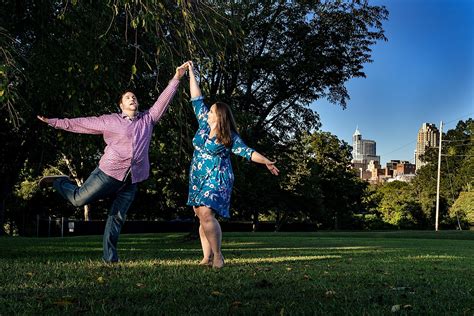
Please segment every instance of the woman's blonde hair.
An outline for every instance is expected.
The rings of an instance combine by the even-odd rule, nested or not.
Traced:
[[[215,110],[217,119],[216,132],[217,141],[227,147],[232,147],[232,132],[238,133],[235,121],[230,108],[226,103],[221,102],[217,102],[212,106],[215,106]]]

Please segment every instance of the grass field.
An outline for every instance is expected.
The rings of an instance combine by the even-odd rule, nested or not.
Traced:
[[[196,265],[201,258],[199,242],[186,240],[185,234],[122,235],[119,244],[120,264],[110,266],[101,263],[101,236],[58,238],[0,238],[0,315],[23,314],[164,314],[169,315],[186,314],[299,315],[303,314],[332,315],[385,315],[402,314],[425,315],[474,315],[474,233],[454,231],[438,232],[360,232],[278,233],[225,233],[223,244],[226,266],[218,271]]]

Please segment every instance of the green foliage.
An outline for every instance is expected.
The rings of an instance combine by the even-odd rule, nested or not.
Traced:
[[[363,200],[366,209],[369,213],[380,217],[385,223],[401,228],[426,228],[434,226],[436,205],[436,182],[438,154],[438,148],[429,148],[423,158],[427,164],[417,171],[417,175],[411,183],[393,182],[378,186],[370,187],[365,193]],[[461,192],[471,190],[474,178],[474,152],[473,139],[474,123],[472,119],[457,122],[456,128],[449,130],[443,136],[440,190],[440,223],[446,227],[453,227],[458,224],[458,218],[461,222],[466,220],[466,215],[462,209],[469,209],[468,192]],[[369,224],[364,222],[362,226]]]
[[[319,126],[319,117],[307,106],[312,102],[324,97],[344,108],[349,97],[344,85],[350,79],[356,77],[364,77],[363,64],[370,62],[370,46],[385,38],[381,23],[387,18],[388,12],[384,7],[372,6],[365,2],[326,2],[246,1],[248,2],[225,2],[221,6],[221,12],[227,12],[231,21],[239,21],[242,37],[231,37],[223,56],[216,54],[207,54],[198,59],[204,81],[204,89],[212,101],[216,98],[232,101],[236,108],[238,121],[243,122],[249,136],[257,142],[271,134],[273,142],[288,142],[297,132],[308,132]]]
[[[469,192],[461,192],[459,196],[454,203],[450,209],[449,214],[453,218],[459,216],[461,221],[466,221],[470,226],[474,226],[474,191]]]
[[[302,215],[308,219],[320,223],[322,228],[342,228],[351,226],[353,214],[362,210],[362,196],[367,184],[359,179],[350,167],[351,149],[349,145],[328,132],[316,132],[311,134],[304,135],[295,142],[286,153],[285,170],[281,184],[287,204],[280,205],[279,209],[287,211],[291,216]]]
[[[17,187],[15,191],[15,195],[21,199],[27,201],[27,200],[31,200],[38,190],[38,186],[36,181],[24,180]]]
[[[420,204],[412,193],[412,186],[408,183],[397,181],[392,181],[394,182],[387,183],[377,189],[377,195],[379,195],[379,202],[378,209],[385,221],[399,228],[423,227],[426,221]]]
[[[323,212],[326,216],[325,220],[327,226],[329,218],[334,220],[334,228],[350,227],[352,223],[352,215],[362,210],[362,195],[368,183],[361,181],[350,167],[351,153],[351,148],[346,142],[339,140],[336,136],[326,132],[314,133],[310,141],[310,147],[317,165],[316,169],[323,198]]]
[[[443,136],[441,170],[440,193],[440,215],[441,220],[449,224],[453,221],[448,214],[448,210],[458,197],[461,191],[467,191],[472,187],[474,179],[474,122],[472,118],[465,121],[459,121],[454,129],[447,130]],[[437,175],[438,149],[432,148],[422,157],[428,164],[424,166],[418,171],[413,183],[414,192],[422,207],[423,212],[430,222],[434,224],[434,217],[436,202],[436,187]]]
[[[6,113],[5,122],[16,131],[24,120],[23,113],[27,108],[25,104],[20,97],[19,87],[25,80],[24,74],[21,70],[21,56],[18,51],[18,46],[7,29],[0,25],[0,105],[1,103],[0,109]]]

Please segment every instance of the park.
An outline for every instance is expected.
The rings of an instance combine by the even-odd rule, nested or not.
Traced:
[[[68,0],[20,1],[5,0],[0,15],[0,106],[4,113],[0,131],[1,144],[0,159],[0,315],[122,314],[204,315],[209,314],[276,315],[474,315],[474,121],[472,117],[472,46],[472,1],[416,0],[409,4],[382,0],[302,1],[123,0],[103,1]],[[416,129],[435,118],[442,122],[437,140],[416,157],[421,163],[407,181],[369,182],[355,166],[350,136],[361,120],[376,153],[371,134],[389,139],[381,144],[391,156],[400,154],[397,142],[417,142]]]

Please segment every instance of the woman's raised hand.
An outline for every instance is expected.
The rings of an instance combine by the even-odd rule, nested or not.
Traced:
[[[192,61],[189,61],[187,62],[189,67],[189,71],[192,72],[194,71],[194,66]]]
[[[202,96],[201,89],[200,91],[199,85],[195,77],[194,71],[194,65],[192,61],[189,61],[187,62],[189,71],[190,89],[190,94],[191,98],[195,98],[197,97]]]

